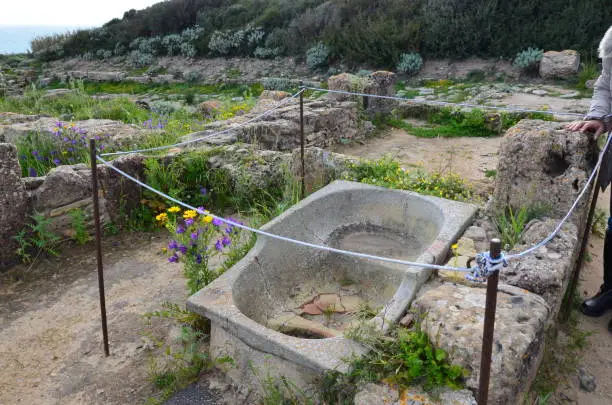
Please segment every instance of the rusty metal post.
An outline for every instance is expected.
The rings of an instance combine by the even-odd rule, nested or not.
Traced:
[[[97,261],[98,271],[98,277],[100,301],[102,327],[104,348],[105,356],[109,357],[109,348],[107,322],[105,299],[104,283],[101,239],[101,230],[99,206],[98,185],[96,149],[95,139],[90,139],[90,153],[92,176],[93,204],[96,238]]]
[[[483,344],[481,358],[478,397],[478,405],[486,405],[488,400],[488,396],[490,377],[492,352],[497,298],[497,293],[499,278],[499,272],[497,271],[488,276],[487,281],[486,299],[485,316],[483,332]],[[492,259],[498,258],[501,253],[501,239],[492,239],[490,245],[490,255]]]
[[[300,81],[300,116],[300,138],[301,148],[300,152],[301,160],[301,199],[305,198],[305,148],[304,125],[304,115],[303,92],[304,88],[302,80]]]

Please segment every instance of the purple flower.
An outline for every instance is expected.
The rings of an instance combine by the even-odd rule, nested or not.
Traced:
[[[69,138],[65,137],[63,139],[64,142],[69,142]]]
[[[197,240],[199,236],[199,232],[195,232],[190,235],[191,239],[195,241]]]
[[[32,150],[32,155],[35,156],[39,156],[39,152],[35,150],[33,152]]]
[[[225,230],[225,231],[227,234],[231,234],[233,230],[233,227],[232,226],[228,226]]]
[[[73,139],[72,141],[71,139],[71,144],[76,145],[77,143],[77,141]]]
[[[178,234],[182,234],[185,233],[185,229],[184,226],[180,225],[179,225],[176,230],[177,235]]]
[[[56,122],[55,126],[59,128],[63,127],[63,125],[61,121]]]
[[[205,208],[203,207],[198,207],[196,211],[197,211],[198,214],[203,215],[204,215],[205,211]]]
[[[31,168],[28,168],[29,177],[37,177],[37,172],[34,168],[30,167]]]
[[[197,264],[201,264],[202,260],[202,258],[201,254],[198,253],[196,256],[196,260],[195,260]]]
[[[224,236],[222,240],[222,245],[225,246],[229,246],[231,244],[231,240],[228,236]]]
[[[201,187],[200,190],[200,194],[203,195],[207,195],[208,191],[205,187]]]
[[[221,251],[223,249],[223,245],[221,240],[217,240],[216,245],[215,243],[215,247],[217,251]]]
[[[179,260],[178,256],[175,254],[171,256],[168,259],[169,262],[174,263],[178,262]]]
[[[216,226],[221,226],[223,223],[223,221],[217,218],[215,218],[212,220],[212,224]]]
[[[102,138],[98,135],[97,135],[95,136],[94,137],[95,140],[99,140]]]
[[[182,254],[186,254],[187,252],[187,246],[181,244],[178,248],[178,252],[179,250]]]
[[[173,240],[171,240],[168,245],[168,249],[170,249],[174,250],[178,248],[178,244],[177,241]]]
[[[54,159],[53,162],[55,165],[60,165],[61,163],[62,162],[58,159]]]
[[[194,224],[194,220],[193,218],[189,218],[185,220],[185,224],[188,226],[190,226]]]

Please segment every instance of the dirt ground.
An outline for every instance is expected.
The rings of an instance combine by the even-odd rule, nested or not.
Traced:
[[[97,273],[94,244],[69,247],[61,257],[42,260],[27,273],[22,266],[0,276],[0,404],[41,404],[140,404],[154,392],[147,373],[151,356],[156,355],[144,335],[146,331],[159,339],[172,339],[177,330],[171,321],[155,321],[148,327],[142,314],[161,308],[161,302],[185,303],[186,289],[180,266],[169,264],[165,258],[156,252],[166,243],[161,234],[126,234],[104,238],[104,255],[106,298],[111,356],[106,358],[103,353]]]
[[[389,155],[406,167],[421,167],[427,171],[438,171],[444,173],[454,173],[474,184],[485,188],[480,192],[487,194],[493,191],[494,182],[492,178],[487,178],[485,174],[486,170],[495,170],[497,166],[498,152],[503,137],[483,138],[422,138],[411,135],[400,129],[391,129],[379,137],[368,139],[362,144],[356,143],[335,146],[333,150],[335,152],[356,156],[368,159],[378,159]]]

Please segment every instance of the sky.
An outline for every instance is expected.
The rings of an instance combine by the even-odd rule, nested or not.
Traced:
[[[143,9],[162,0],[0,0],[2,4],[0,15],[0,54],[25,52],[29,49],[31,40],[35,37],[65,32],[77,28],[99,27],[114,18],[121,18],[125,11],[132,9]]]
[[[121,18],[124,12],[130,9],[142,9],[161,1],[158,0],[39,0],[2,0],[2,11],[0,15],[0,26],[47,26],[72,27],[83,26],[88,27],[99,26],[114,18]]]

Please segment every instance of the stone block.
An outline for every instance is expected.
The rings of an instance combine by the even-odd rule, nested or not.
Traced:
[[[550,309],[542,297],[511,286],[500,285],[498,294],[489,397],[489,405],[501,405],[517,403],[523,393],[528,389],[537,371],[543,348],[545,327],[550,315]],[[477,391],[478,387],[486,295],[486,289],[481,286],[473,287],[445,282],[441,283],[434,281],[422,288],[413,304],[412,308],[425,317],[422,327],[429,337],[450,355],[451,362],[465,367],[470,373],[466,383],[468,388]]]
[[[540,76],[547,79],[554,78],[559,78],[566,79],[574,77],[577,75],[580,64],[580,56],[578,52],[574,50],[565,50],[560,52],[554,51],[545,52],[540,63]]]
[[[5,269],[15,264],[17,261],[15,250],[19,246],[13,237],[22,229],[26,221],[27,201],[27,194],[24,186],[21,180],[21,170],[17,156],[17,149],[13,144],[0,143],[0,247],[0,270]]]

